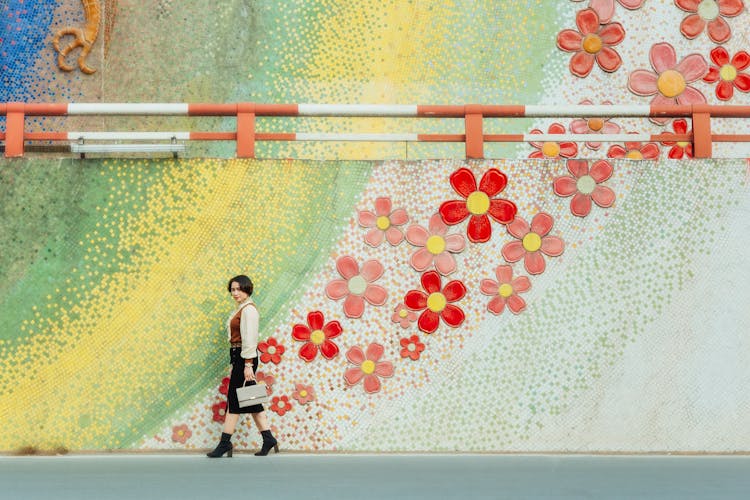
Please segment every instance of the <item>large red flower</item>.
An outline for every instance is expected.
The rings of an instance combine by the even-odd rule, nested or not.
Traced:
[[[324,316],[322,312],[318,311],[313,311],[308,314],[307,319],[308,325],[298,324],[294,324],[292,332],[292,337],[297,341],[305,342],[299,352],[299,357],[308,362],[313,361],[319,352],[327,359],[333,359],[339,352],[339,348],[331,339],[339,336],[342,332],[342,327],[338,321],[332,321],[324,324]]]
[[[347,360],[351,363],[358,366],[346,370],[344,377],[347,384],[352,386],[363,380],[365,392],[370,393],[378,392],[381,388],[381,383],[379,377],[392,377],[394,372],[393,364],[389,361],[381,361],[384,351],[384,347],[376,343],[372,343],[367,348],[365,353],[359,346],[355,346],[349,349],[346,354]]]
[[[579,31],[568,29],[561,31],[557,38],[557,47],[566,52],[575,52],[570,61],[569,67],[572,74],[582,78],[588,76],[596,62],[601,69],[606,72],[614,72],[622,65],[622,59],[612,46],[619,44],[624,39],[625,31],[620,23],[600,24],[600,17],[594,9],[588,8],[578,12],[576,16],[576,23]]]
[[[693,158],[693,147],[691,141],[663,141],[662,144],[666,146],[671,146],[667,156],[671,159],[681,159],[684,157]],[[673,129],[675,133],[665,132],[665,135],[671,135],[680,134],[678,135],[690,134],[691,132],[688,128],[687,121],[684,119],[677,119],[673,121]]]
[[[473,173],[467,168],[463,167],[451,174],[450,182],[455,191],[466,200],[449,200],[441,204],[439,211],[442,220],[449,225],[456,225],[471,216],[467,229],[467,234],[470,242],[488,242],[492,234],[489,216],[501,224],[507,224],[513,220],[517,211],[516,205],[509,200],[493,197],[499,194],[507,185],[507,176],[497,169],[491,168],[483,175],[478,187]]]
[[[613,172],[612,166],[605,160],[596,161],[590,168],[587,160],[568,160],[567,167],[571,175],[554,178],[553,187],[555,194],[562,197],[573,196],[570,205],[571,213],[579,217],[584,217],[589,214],[592,206],[592,201],[601,207],[609,207],[615,202],[615,193],[611,188],[599,184],[610,178]]]
[[[680,31],[687,39],[694,39],[706,30],[710,39],[715,43],[720,44],[726,42],[731,36],[731,29],[724,17],[734,17],[740,14],[744,8],[744,0],[714,0],[710,1],[698,0],[675,0],[675,4],[681,9],[689,13],[682,21],[680,27]]]
[[[531,225],[521,218],[517,217],[512,223],[507,226],[508,232],[520,240],[510,242],[504,245],[501,252],[506,261],[512,263],[523,259],[525,270],[531,274],[541,274],[545,269],[546,265],[543,254],[549,256],[558,256],[562,254],[564,249],[564,241],[558,237],[549,235],[554,223],[553,219],[548,213],[540,212],[532,219]]]
[[[285,351],[284,345],[278,344],[277,339],[270,337],[264,341],[263,341],[258,344],[258,350],[261,352],[260,361],[264,363],[272,362],[275,364],[279,364],[281,360],[281,357]]]
[[[710,57],[715,66],[710,66],[707,75],[702,79],[706,82],[710,83],[719,82],[716,87],[715,93],[718,99],[726,101],[732,98],[734,94],[734,88],[742,92],[746,92],[750,91],[750,75],[740,72],[750,66],[750,55],[745,51],[738,51],[730,60],[729,53],[723,47],[719,46],[714,48],[710,53]]]
[[[576,156],[578,152],[578,147],[576,143],[572,142],[561,142],[549,141],[543,142],[533,141],[529,143],[538,151],[533,151],[528,158],[545,159],[571,158]],[[562,134],[566,133],[565,127],[559,123],[552,123],[548,128],[548,134]],[[544,134],[540,129],[534,129],[529,134],[538,135]]]
[[[421,276],[421,283],[425,291],[417,290],[412,290],[407,293],[404,301],[407,307],[413,310],[424,310],[418,320],[418,326],[421,331],[430,334],[437,330],[441,318],[445,323],[454,328],[458,327],[466,319],[463,310],[452,303],[462,299],[468,290],[460,280],[454,280],[447,283],[445,288],[441,288],[441,276],[435,271],[428,271]]]

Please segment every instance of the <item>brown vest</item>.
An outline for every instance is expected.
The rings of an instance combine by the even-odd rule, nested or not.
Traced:
[[[241,314],[245,307],[252,306],[254,307],[254,304],[250,303],[242,307],[232,318],[229,323],[230,333],[230,343],[235,344],[242,342],[241,331]]]

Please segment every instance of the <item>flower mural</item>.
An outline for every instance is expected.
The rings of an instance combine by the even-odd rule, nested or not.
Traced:
[[[739,51],[730,59],[728,51],[723,47],[719,46],[711,50],[710,54],[710,58],[714,65],[710,66],[708,72],[702,80],[708,83],[718,83],[715,90],[715,94],[718,99],[725,101],[732,99],[734,95],[734,89],[744,92],[750,91],[750,75],[741,71],[750,67],[750,54],[743,50]]]
[[[668,153],[668,157],[672,159],[693,158],[693,146],[691,141],[663,141],[662,144],[666,146],[671,146]],[[665,131],[665,135],[672,135],[676,134],[683,135],[692,133],[692,131],[688,129],[688,125],[686,119],[677,119],[672,122],[674,134]]]
[[[657,160],[660,154],[660,148],[656,143],[652,142],[644,144],[638,141],[628,141],[623,146],[616,144],[611,146],[607,152],[607,157],[612,158],[624,158],[634,160]]]
[[[392,322],[397,323],[403,328],[408,328],[417,318],[417,314],[413,311],[409,310],[403,303],[399,303],[395,308],[391,318]]]
[[[329,282],[325,289],[326,295],[333,300],[339,300],[345,297],[343,308],[345,315],[350,318],[360,318],[364,312],[365,302],[377,306],[383,305],[387,298],[387,291],[382,287],[372,283],[381,277],[384,271],[382,264],[376,260],[369,260],[363,263],[361,271],[358,264],[352,256],[343,256],[337,260],[336,267],[343,279],[336,279]]]
[[[364,391],[371,394],[380,391],[381,387],[381,383],[380,378],[385,378],[392,377],[394,372],[393,364],[389,361],[381,361],[384,351],[384,347],[377,343],[371,343],[364,352],[360,346],[355,346],[349,349],[346,354],[346,359],[357,367],[347,369],[344,375],[344,379],[349,386],[353,386],[363,380]]]
[[[619,54],[612,47],[619,44],[624,39],[625,31],[620,23],[600,24],[600,18],[595,10],[590,8],[579,11],[576,16],[578,31],[570,29],[563,30],[558,34],[557,41],[558,48],[567,52],[574,52],[569,64],[569,69],[573,75],[583,78],[589,75],[593,68],[595,63],[605,72],[615,72],[622,64],[622,60]]]
[[[304,343],[299,352],[299,357],[308,362],[313,361],[319,352],[325,358],[330,360],[337,356],[339,352],[338,345],[331,340],[341,335],[343,329],[338,321],[324,322],[324,316],[322,312],[318,311],[313,311],[308,314],[307,319],[307,325],[301,324],[294,324],[292,331],[292,336],[294,340]]]
[[[706,97],[698,90],[689,84],[699,80],[705,76],[708,71],[708,64],[701,54],[690,54],[678,62],[675,50],[669,43],[657,43],[652,46],[649,53],[649,58],[654,71],[639,69],[632,72],[628,80],[628,87],[630,91],[639,96],[654,96],[651,101],[651,105],[689,105],[706,103]],[[651,121],[661,124],[667,123],[671,118],[651,117]]]
[[[480,284],[480,289],[482,293],[493,297],[487,305],[487,309],[495,315],[501,314],[505,308],[506,304],[513,314],[518,314],[526,308],[526,301],[517,294],[529,291],[531,285],[530,280],[525,276],[513,277],[512,267],[508,265],[500,265],[495,270],[497,281],[489,279],[483,279]]]
[[[554,257],[561,255],[564,249],[564,243],[561,238],[549,235],[554,223],[553,217],[543,211],[534,216],[530,225],[523,219],[518,217],[507,227],[510,234],[519,240],[506,243],[503,247],[501,252],[506,261],[512,263],[523,259],[525,270],[531,274],[540,274],[545,271],[546,265],[544,255]]]
[[[478,187],[474,175],[469,169],[464,167],[453,172],[450,176],[450,183],[454,190],[466,200],[452,200],[442,203],[439,209],[439,213],[443,221],[449,225],[455,225],[469,217],[467,232],[469,240],[474,243],[488,242],[492,233],[490,221],[490,217],[501,224],[506,224],[513,220],[517,211],[516,205],[508,200],[494,197],[504,190],[507,184],[507,178],[505,174],[494,168],[488,169],[482,177]]]
[[[425,345],[419,341],[419,335],[412,335],[412,336],[405,338],[400,339],[400,344],[402,348],[400,354],[402,358],[408,358],[412,360],[418,360],[421,354],[425,349]]]
[[[418,328],[422,331],[429,334],[434,333],[437,329],[441,319],[451,327],[456,328],[465,320],[464,310],[453,304],[464,297],[467,291],[465,285],[459,280],[449,281],[443,289],[440,275],[435,271],[428,271],[421,276],[421,283],[425,291],[417,290],[411,290],[406,294],[404,302],[411,310],[422,311],[418,320]]]
[[[186,424],[182,424],[174,427],[171,438],[173,442],[184,444],[186,443],[188,439],[192,436],[192,432]]]
[[[289,400],[289,396],[283,395],[281,396],[274,396],[271,400],[270,410],[276,413],[281,416],[288,412],[292,410],[292,405]]]
[[[590,213],[592,202],[603,208],[609,207],[615,202],[615,192],[610,188],[600,184],[611,177],[613,169],[610,163],[605,160],[596,161],[589,168],[589,162],[585,160],[568,160],[567,168],[571,175],[567,175],[556,177],[553,182],[553,191],[559,196],[564,197],[573,196],[570,205],[571,213],[580,217],[584,217]]]
[[[291,397],[296,400],[300,405],[304,405],[309,403],[315,400],[315,393],[311,385],[307,385],[300,383],[295,383],[295,389]]]
[[[571,158],[576,156],[578,152],[578,147],[576,143],[572,142],[564,142],[560,143],[552,141],[541,142],[531,141],[530,145],[538,150],[530,153],[529,158],[546,159]],[[559,123],[553,123],[548,128],[548,134],[562,134],[566,133],[565,127]],[[529,134],[540,135],[544,133],[540,130],[534,129]]]
[[[257,348],[260,353],[260,362],[267,363],[271,362],[278,365],[281,361],[281,357],[285,351],[285,347],[279,343],[274,337],[270,337],[263,341],[259,342]]]
[[[435,214],[430,218],[428,230],[419,225],[411,225],[406,232],[406,238],[409,243],[421,248],[412,254],[410,262],[416,271],[423,272],[434,264],[437,271],[444,275],[452,274],[456,267],[456,263],[452,254],[463,251],[466,243],[464,237],[459,234],[447,235],[448,227],[443,221],[440,214]]]
[[[404,209],[400,209],[392,210],[392,203],[390,198],[386,197],[380,197],[375,200],[375,209],[374,213],[369,211],[360,211],[358,215],[358,220],[360,225],[366,228],[370,228],[365,237],[365,241],[369,246],[378,247],[385,238],[390,244],[395,246],[403,240],[404,235],[402,230],[398,227],[408,222],[408,215]]]
[[[726,42],[731,36],[731,29],[725,18],[738,16],[744,8],[744,0],[674,0],[677,7],[689,13],[682,21],[680,25],[680,31],[687,39],[693,39],[699,36],[702,32],[706,31],[711,41],[718,44]]]
[[[569,126],[571,132],[575,134],[616,134],[621,131],[621,127],[617,124],[613,122],[608,118],[595,117],[589,118],[580,118],[572,120]],[[586,141],[585,144],[588,149],[595,151],[601,149],[602,143],[597,141]],[[593,105],[592,100],[586,99],[580,102],[581,105]],[[602,105],[611,105],[611,101],[604,101]]]

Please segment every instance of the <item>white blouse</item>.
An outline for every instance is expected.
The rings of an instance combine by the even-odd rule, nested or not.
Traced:
[[[231,333],[230,322],[239,309],[243,308],[240,320],[240,331],[242,340],[241,357],[245,359],[257,358],[257,348],[259,332],[259,313],[251,298],[248,298],[239,305],[230,316],[227,322],[227,330],[228,338],[231,339]]]

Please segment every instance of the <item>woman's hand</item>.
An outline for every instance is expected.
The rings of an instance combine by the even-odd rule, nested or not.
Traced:
[[[248,364],[246,364],[244,368],[244,377],[246,381],[255,381],[255,375],[253,371],[252,365]]]

